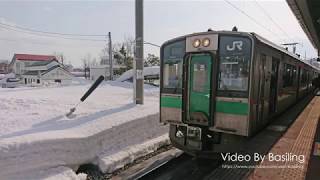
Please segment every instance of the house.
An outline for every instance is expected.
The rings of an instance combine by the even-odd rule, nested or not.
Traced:
[[[10,64],[10,68],[15,75],[21,79],[23,84],[32,85],[39,85],[55,83],[66,84],[70,84],[73,77],[71,73],[66,70],[62,64],[60,64],[54,56],[41,55],[21,54],[15,54]]]
[[[43,55],[25,54],[15,54],[12,59],[11,63],[9,65],[9,71],[15,73],[18,77],[25,73],[28,70],[25,68],[35,63],[40,62],[56,60],[58,59],[54,56],[48,55]]]
[[[7,74],[8,73],[9,65],[7,60],[0,60],[0,74]]]
[[[40,61],[32,64],[25,67],[26,72],[25,73],[21,75],[24,84],[39,85],[56,83],[65,84],[71,84],[73,75],[64,68],[62,64],[61,64],[55,60],[50,60],[52,61]]]

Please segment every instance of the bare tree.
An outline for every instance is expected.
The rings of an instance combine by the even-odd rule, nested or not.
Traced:
[[[128,56],[132,56],[133,58],[134,54],[134,49],[135,41],[133,37],[129,36],[130,37],[125,37],[123,42],[122,44],[126,50]]]
[[[63,53],[61,52],[54,52],[53,55],[57,58],[58,62],[59,62],[63,65],[64,65],[65,57]]]
[[[151,54],[149,53],[145,61],[144,62],[144,66],[159,66],[160,64],[160,58],[153,54]]]
[[[128,37],[124,37],[124,38],[123,42],[117,43],[113,43],[112,47],[113,47],[114,64],[116,64],[123,65],[127,67],[126,69],[128,69],[132,68],[132,63],[134,55],[134,38],[130,36]],[[109,64],[109,51],[108,44],[106,44],[105,48],[102,49],[100,55],[100,64]]]
[[[81,59],[85,75],[85,79],[87,79],[89,77],[90,69],[91,55],[88,53],[86,56]]]
[[[90,67],[94,66],[98,66],[99,64],[96,59],[97,58],[93,58],[93,59],[89,61],[89,65]]]
[[[109,64],[109,47],[107,43],[106,45],[101,51],[99,55],[100,57],[100,64]],[[113,43],[112,46],[113,52],[115,52],[120,49],[121,45],[121,43]]]

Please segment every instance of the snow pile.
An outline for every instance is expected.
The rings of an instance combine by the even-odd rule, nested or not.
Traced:
[[[104,169],[108,169],[106,163],[102,163],[106,156],[114,157],[115,159],[110,161],[118,162],[115,157],[113,155],[128,148],[163,135],[168,132],[168,127],[159,125],[159,115],[158,111],[159,105],[159,89],[151,86],[145,86],[145,105],[136,105],[132,103],[132,84],[128,83],[112,82],[105,82],[82,104],[78,107],[75,113],[76,117],[72,119],[68,119],[64,115],[73,105],[77,103],[84,92],[88,89],[89,85],[82,85],[51,88],[42,88],[7,90],[0,89],[0,179],[14,179],[18,175],[32,172],[36,173],[57,167],[67,167],[75,169],[78,165],[95,162],[101,165]],[[115,165],[110,165],[109,169],[113,169]],[[147,145],[138,147],[145,148]],[[123,154],[127,156],[128,152]]]
[[[29,180],[35,180],[39,179],[44,180],[71,180],[69,179],[76,180],[86,180],[87,176],[86,174],[80,173],[78,175],[70,168],[62,166],[58,166],[60,167],[56,167],[43,170],[29,172],[19,173],[15,174],[10,177],[10,180],[22,180],[20,179]],[[5,178],[7,177],[2,177]]]
[[[99,158],[100,159],[98,163],[100,168],[103,172],[111,173],[114,171],[123,167],[127,164],[131,163],[136,159],[145,156],[150,153],[155,151],[161,147],[170,143],[168,136],[168,134],[166,134],[159,137],[150,140],[141,144],[134,145],[128,148],[127,148],[123,151],[118,152],[112,155],[111,156],[107,154],[106,155],[102,154]]]
[[[5,83],[7,82],[5,81],[9,78],[15,78],[15,74],[14,73],[10,73],[8,74],[1,74],[0,79],[0,84]]]
[[[160,73],[160,67],[158,66],[154,66],[150,67],[144,67],[143,71],[143,75],[146,76],[155,75],[159,75]],[[120,76],[116,81],[121,82],[128,80],[133,77],[133,69],[131,69],[127,71]]]

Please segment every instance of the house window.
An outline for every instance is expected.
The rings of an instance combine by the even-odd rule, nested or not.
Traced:
[[[40,79],[37,79],[37,84],[40,84]]]

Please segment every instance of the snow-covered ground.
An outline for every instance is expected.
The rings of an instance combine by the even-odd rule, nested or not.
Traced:
[[[8,89],[0,87],[0,179],[36,179],[68,177],[72,178],[77,177],[81,179],[84,175],[74,175],[70,168],[75,169],[78,165],[86,163],[95,163],[101,166],[105,171],[116,168],[110,162],[120,159],[118,153],[124,151],[129,147],[133,148],[135,152],[140,152],[136,145],[141,144],[141,149],[151,146],[150,143],[142,143],[149,140],[164,137],[160,139],[166,141],[165,135],[168,129],[158,123],[159,95],[159,89],[152,86],[145,85],[145,105],[135,105],[132,100],[133,92],[131,83],[119,82],[106,82],[96,89],[86,101],[79,105],[72,120],[64,116],[74,105],[78,103],[80,98],[89,87],[89,83],[80,82],[76,85],[59,87],[31,87]],[[159,140],[155,141],[155,146],[159,146]]]

